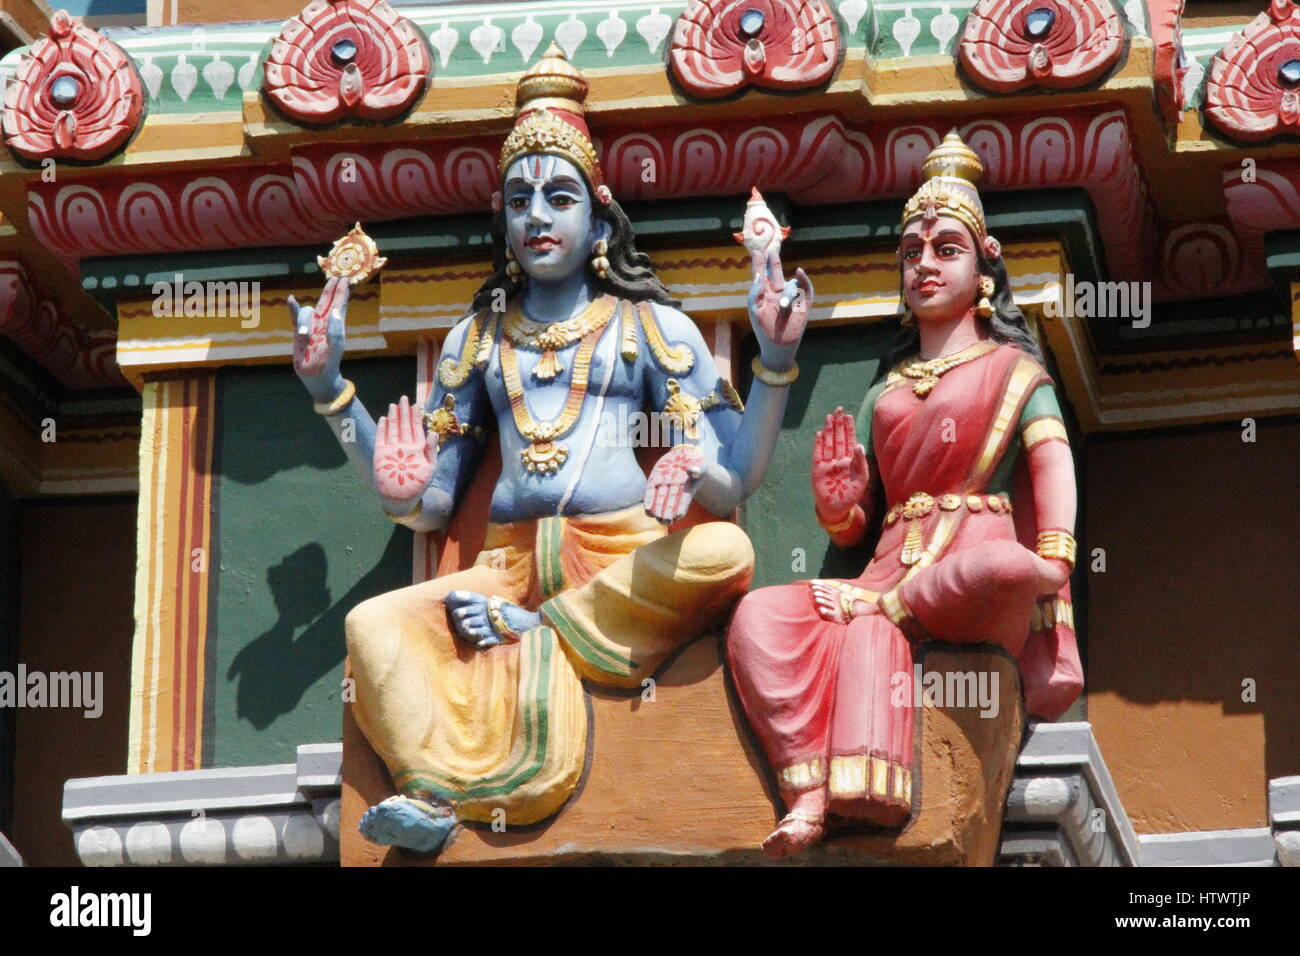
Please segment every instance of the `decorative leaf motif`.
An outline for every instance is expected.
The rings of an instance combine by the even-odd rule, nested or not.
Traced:
[[[223,99],[227,91],[235,79],[235,69],[218,55],[203,68],[202,74],[217,99]]]
[[[482,58],[485,64],[489,64],[492,54],[500,48],[504,35],[503,31],[498,27],[492,24],[490,19],[485,19],[483,23],[473,29],[470,34],[470,43],[472,47]]]
[[[598,24],[596,30],[598,36],[604,45],[608,56],[612,58],[616,50],[626,35],[627,31],[627,25],[618,15],[615,11],[611,10],[607,18]]]
[[[529,62],[534,51],[540,43],[544,35],[544,29],[537,23],[532,15],[528,15],[525,21],[514,28],[511,35],[512,42],[520,54],[522,59],[525,63]]]
[[[572,61],[578,48],[585,39],[587,34],[587,28],[585,24],[571,13],[569,19],[558,25],[555,34],[556,41],[565,53],[566,57]]]
[[[180,55],[176,66],[173,70],[171,76],[171,84],[182,100],[186,101],[197,86],[198,72],[196,68],[188,62],[186,55]]]
[[[64,158],[88,161],[100,160],[125,144],[139,124],[143,108],[143,91],[140,79],[126,53],[113,42],[60,10],[52,18],[49,36],[33,45],[4,90],[3,129],[7,146],[26,159]]]
[[[432,68],[431,58],[421,35],[410,20],[397,14],[384,0],[314,0],[298,16],[286,22],[272,48],[264,68],[264,88],[267,98],[285,117],[305,125],[325,125],[346,118],[374,121],[388,120],[405,112],[420,98]]]
[[[1259,141],[1281,134],[1300,134],[1300,9],[1288,0],[1273,0],[1268,10],[1259,14],[1241,33],[1235,35],[1213,59],[1205,92],[1205,115],[1210,124],[1226,135],[1241,141]]]
[[[1097,80],[1120,59],[1125,35],[1123,21],[1109,0],[980,0],[967,16],[958,55],[967,75],[975,85],[992,92],[1009,93],[1036,86],[1058,89],[1077,88]]]
[[[798,90],[816,86],[829,79],[838,60],[842,42],[837,21],[824,0],[701,0],[687,7],[677,21],[668,58],[673,75],[685,91],[699,97],[721,97],[749,85],[767,89]]]
[[[638,20],[636,30],[646,43],[651,54],[655,53],[672,28],[672,19],[666,15],[659,12],[658,8],[652,8],[651,12]]]

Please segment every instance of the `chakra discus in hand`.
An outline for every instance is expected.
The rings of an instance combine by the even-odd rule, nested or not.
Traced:
[[[388,260],[380,256],[374,240],[364,233],[358,221],[349,233],[335,241],[328,256],[318,257],[318,265],[327,276],[346,279],[351,286],[364,283],[375,273],[382,269]]]

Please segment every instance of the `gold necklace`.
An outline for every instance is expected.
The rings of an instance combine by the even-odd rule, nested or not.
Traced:
[[[587,329],[576,354],[566,402],[559,415],[549,422],[538,422],[529,411],[520,375],[518,360],[512,340],[509,336],[501,338],[499,350],[503,379],[510,402],[515,425],[520,435],[530,441],[529,446],[520,452],[523,467],[530,473],[554,474],[568,458],[568,447],[555,440],[574,428],[582,411],[588,387],[592,357],[597,344],[613,313],[612,307],[599,323]]]
[[[506,317],[504,325],[505,335],[514,346],[544,353],[531,372],[538,381],[551,381],[564,369],[557,352],[584,338],[594,329],[603,329],[613,315],[619,301],[614,295],[604,294],[588,304],[582,312],[566,320],[552,323],[540,323],[526,317],[518,300],[513,304]]]
[[[923,399],[933,390],[942,375],[956,367],[982,357],[997,348],[997,343],[990,340],[984,340],[950,355],[928,360],[915,361],[900,369],[896,375],[914,380],[913,389],[915,395]]]

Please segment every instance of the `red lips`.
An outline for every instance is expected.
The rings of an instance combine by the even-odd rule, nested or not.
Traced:
[[[542,235],[529,238],[526,243],[527,247],[534,251],[546,251],[551,249],[560,245],[560,240],[552,236],[546,235]]]

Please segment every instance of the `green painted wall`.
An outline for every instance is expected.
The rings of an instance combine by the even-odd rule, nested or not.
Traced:
[[[345,651],[343,624],[346,613],[360,601],[410,583],[412,533],[386,520],[289,367],[232,369],[220,372],[217,484],[215,639],[209,644],[208,712],[211,718],[204,766],[239,766],[293,761],[297,745],[341,739],[341,684]],[[344,369],[372,413],[411,390],[415,375],[412,359],[346,361]]]
[[[841,405],[855,417],[896,327],[892,322],[808,331],[797,356],[801,374],[792,386],[782,431],[764,482],[744,505],[742,520],[758,554],[754,588],[816,577],[856,577],[870,558],[869,549],[862,547],[846,551],[833,546],[816,521],[810,481],[810,469],[813,438],[828,414]],[[749,338],[742,363],[747,379],[754,340]],[[801,548],[805,563],[797,564]]]

